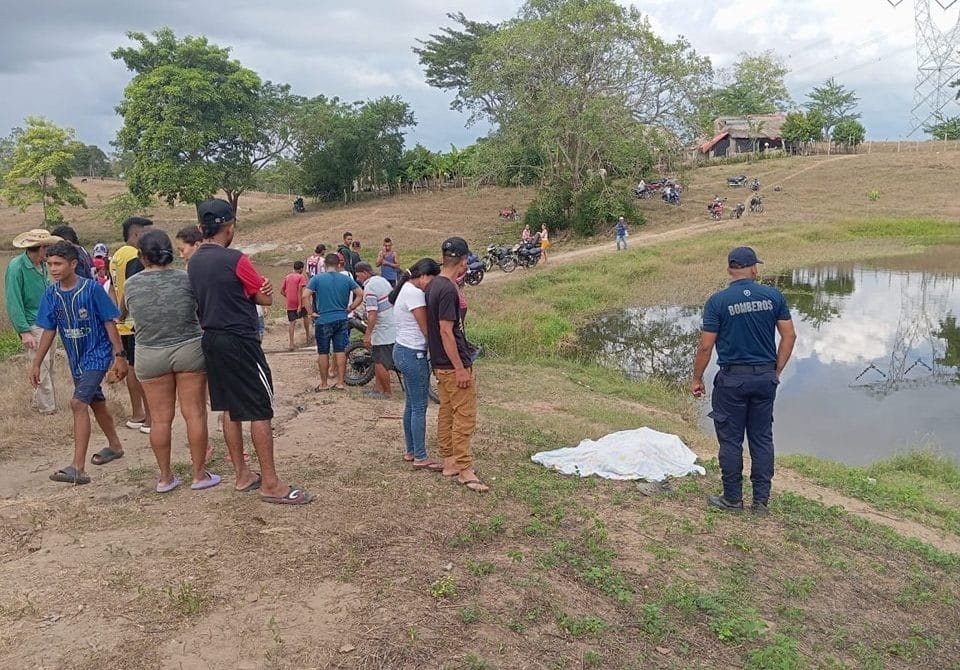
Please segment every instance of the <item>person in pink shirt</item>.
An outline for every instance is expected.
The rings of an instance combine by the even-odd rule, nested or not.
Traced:
[[[306,285],[306,278],[304,274],[304,262],[296,261],[293,267],[294,271],[288,274],[284,279],[281,285],[281,295],[285,297],[288,322],[289,348],[292,352],[295,348],[295,333],[297,320],[302,320],[307,342],[310,342],[310,330],[308,314],[306,309],[302,307],[301,300],[302,292]]]

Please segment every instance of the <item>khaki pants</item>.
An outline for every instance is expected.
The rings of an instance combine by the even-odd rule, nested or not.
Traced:
[[[52,375],[56,342],[56,337],[51,347],[41,364],[40,373],[40,384],[35,390],[32,401],[32,407],[42,413],[53,413],[57,408]],[[31,332],[38,344],[44,332],[42,328],[35,325],[31,327]]]
[[[440,400],[437,434],[438,449],[443,458],[453,458],[456,469],[461,471],[473,467],[473,461],[471,449],[471,438],[475,430],[477,413],[476,378],[471,374],[473,381],[469,387],[465,389],[458,387],[454,370],[435,370]]]

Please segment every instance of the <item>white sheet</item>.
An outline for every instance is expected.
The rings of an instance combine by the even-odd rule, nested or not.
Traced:
[[[564,474],[576,474],[582,477],[594,475],[615,480],[636,480],[661,481],[669,477],[681,477],[690,474],[704,475],[706,470],[695,464],[696,456],[678,436],[643,427],[609,434],[597,440],[584,439],[578,446],[537,453],[530,458],[535,462]]]

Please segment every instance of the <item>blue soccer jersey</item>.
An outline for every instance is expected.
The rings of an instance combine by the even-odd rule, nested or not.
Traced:
[[[115,321],[121,313],[98,282],[77,276],[77,286],[69,290],[61,290],[59,282],[48,287],[41,298],[36,323],[40,327],[46,330],[58,330],[65,348],[72,373],[75,378],[88,370],[108,370],[112,365],[114,356],[104,323],[108,321]]]

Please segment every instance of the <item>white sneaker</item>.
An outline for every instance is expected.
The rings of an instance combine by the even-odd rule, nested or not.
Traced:
[[[143,427],[143,421],[137,422],[139,421],[128,420],[125,424],[126,427],[135,430],[137,430]]]
[[[146,434],[150,434],[151,430],[150,426],[146,426],[142,425],[139,428],[139,432]]]

